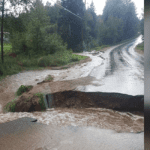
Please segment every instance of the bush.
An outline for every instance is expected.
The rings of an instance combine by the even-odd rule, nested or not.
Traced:
[[[44,101],[43,94],[41,93],[36,93],[35,96],[37,96],[41,99],[39,99],[39,103],[41,107],[42,110],[45,110],[46,108]]]
[[[79,61],[79,60],[78,56],[73,54],[71,60],[71,62],[78,61]]]
[[[38,61],[38,66],[43,67],[49,66],[50,64],[51,59],[50,61],[51,58],[48,56],[45,56],[41,57]]]
[[[15,112],[16,100],[16,99],[12,100],[11,102],[7,103],[7,104],[4,108],[5,111],[11,112]]]
[[[43,49],[46,54],[55,54],[56,52],[65,51],[67,50],[67,44],[65,43],[63,43],[63,41],[60,36],[61,35],[59,35],[55,33],[56,34],[49,35],[45,37],[45,40],[43,45]]]
[[[46,77],[45,81],[52,81],[53,79],[54,78],[50,75],[47,76],[49,77]]]
[[[34,86],[27,86],[21,85],[17,91],[16,93],[18,97],[19,96],[23,93],[28,91]]]
[[[0,69],[2,73],[3,76],[7,75],[11,75],[17,73],[22,70],[21,66],[17,64],[19,63],[15,62],[17,61],[17,58],[9,57],[11,56],[6,55],[5,57],[4,55],[4,63],[2,64],[1,60],[0,63]]]
[[[141,43],[137,45],[137,49],[139,49],[143,51],[144,51],[144,42]]]

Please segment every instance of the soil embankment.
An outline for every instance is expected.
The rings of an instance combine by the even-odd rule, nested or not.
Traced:
[[[70,91],[62,91],[64,92],[59,92],[51,94],[53,103],[52,102],[52,107],[72,108],[104,108],[122,111],[137,111],[144,112],[144,95],[132,96],[124,94],[116,93],[112,93],[94,92],[88,92]]]

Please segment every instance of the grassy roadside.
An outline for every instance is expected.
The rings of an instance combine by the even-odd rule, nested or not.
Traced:
[[[144,51],[144,40],[143,42],[137,45],[136,48],[137,49],[143,51]]]
[[[3,48],[4,49],[4,53],[12,52],[11,51],[12,47],[11,44],[8,44],[4,43]],[[1,44],[0,46],[0,52],[1,50]]]
[[[70,51],[66,51],[68,50],[62,52],[58,52],[52,55],[46,55],[48,56],[42,55],[44,56],[38,55],[40,56],[34,56],[31,58],[30,58],[27,56],[21,55],[17,55],[17,57],[8,56],[11,51],[11,49],[8,54],[8,49],[4,49],[4,54],[5,52],[4,59],[4,64],[2,65],[1,59],[0,62],[0,80],[1,80],[7,76],[7,75],[11,75],[16,74],[22,71],[31,70],[41,70],[46,68],[47,67],[57,67],[75,63],[88,57],[86,56],[82,56],[74,54]],[[0,55],[1,57],[1,53]]]
[[[105,48],[110,47],[110,45],[101,45],[103,46],[95,47],[94,50],[99,51],[104,49]],[[92,51],[94,49],[89,50]]]

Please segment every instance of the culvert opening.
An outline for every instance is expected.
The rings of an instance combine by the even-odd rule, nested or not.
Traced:
[[[121,111],[128,111],[130,112],[135,111],[144,112],[144,95],[140,95],[134,96],[125,94],[115,93],[94,92],[89,92],[71,91],[64,91],[62,92],[58,92],[46,95],[45,98],[46,107],[49,108],[104,108],[116,110]]]

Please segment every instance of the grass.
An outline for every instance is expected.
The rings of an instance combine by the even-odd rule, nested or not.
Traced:
[[[97,51],[100,51],[101,49],[111,46],[109,45],[103,45],[101,46],[93,48]]]
[[[42,110],[45,110],[46,108],[44,101],[43,94],[41,93],[37,93],[34,95],[39,97],[39,103],[41,107]]]
[[[137,49],[144,51],[144,42],[141,43],[136,46]]]
[[[16,74],[22,71],[35,70],[41,70],[46,68],[44,67],[55,67],[64,66],[64,70],[66,68],[65,65],[72,64],[73,64],[83,59],[87,58],[87,56],[82,56],[74,54],[70,51],[65,50],[67,51],[56,52],[55,54],[49,55],[43,56],[45,55],[39,56],[41,55],[33,56],[30,59],[28,56],[20,55],[14,58],[8,55],[8,52],[12,52],[11,49],[12,48],[11,44],[4,44],[4,51],[6,55],[4,55],[4,63],[3,65],[0,59],[0,80],[4,79],[7,75],[11,75]],[[113,46],[127,42],[129,42],[133,39],[135,39],[138,35],[135,36],[135,37],[119,42],[121,43],[117,43],[114,45],[103,45],[92,49],[101,50],[106,47]],[[18,65],[18,60],[21,64],[22,62],[22,67],[19,63]],[[140,47],[141,49],[143,48],[141,47]]]
[[[4,108],[4,112],[15,112],[15,108],[17,100],[16,102],[16,98],[14,99],[10,102],[8,102]],[[40,97],[39,98],[39,103],[41,107],[41,111],[44,111],[46,108],[44,101],[43,94],[41,93],[37,93],[33,95]],[[32,98],[30,97],[28,97],[26,101],[27,102]]]
[[[25,92],[29,91],[33,86],[27,86],[21,85],[18,89],[16,93],[17,96],[19,96]]]
[[[53,79],[54,78],[50,75],[48,75],[48,77],[43,81],[52,81]]]
[[[4,42],[3,49],[5,53],[11,52],[12,48],[11,44],[5,44]],[[0,51],[1,49],[1,44],[0,46]]]
[[[16,74],[22,71],[31,70],[41,70],[46,68],[44,67],[55,67],[62,66],[74,63],[83,59],[88,58],[85,56],[81,56],[74,54],[73,53],[68,51],[63,51],[65,52],[58,52],[52,55],[42,56],[34,56],[31,58],[30,58],[27,56],[22,55],[18,55],[18,56],[14,58],[8,55],[9,54],[4,55],[4,63],[3,65],[0,59],[0,80],[1,80],[7,76],[7,75],[11,75]],[[22,63],[22,66],[18,64],[18,62]]]
[[[4,112],[15,112],[16,100],[16,98],[11,101],[12,102],[7,103],[7,104],[4,108]]]

